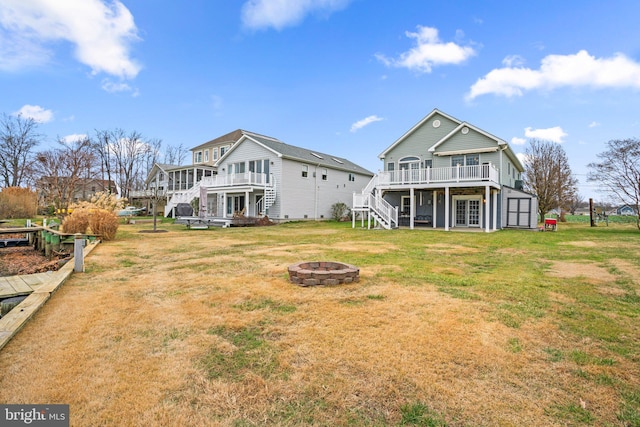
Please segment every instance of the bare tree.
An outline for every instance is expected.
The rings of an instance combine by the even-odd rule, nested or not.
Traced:
[[[17,187],[26,185],[30,178],[29,171],[32,162],[31,158],[33,149],[38,145],[42,137],[37,131],[37,122],[31,118],[26,118],[21,115],[11,116],[4,114],[0,118],[0,175],[3,187]]]
[[[36,154],[35,167],[40,176],[39,185],[46,203],[51,204],[58,209],[66,209],[73,200],[80,180],[92,177],[95,161],[95,154],[92,149],[91,141],[87,138],[68,143],[58,140],[59,148],[43,151]]]
[[[623,140],[612,140],[607,143],[608,150],[597,155],[601,162],[594,162],[587,165],[591,170],[588,175],[587,180],[599,183],[605,190],[613,194],[618,201],[624,204],[628,204],[635,207],[636,212],[640,212],[640,140],[636,139],[627,139]],[[640,231],[640,214],[637,218],[637,226]]]
[[[567,209],[568,209],[571,214],[571,215],[575,215],[576,210],[583,206],[585,202],[584,198],[578,193],[576,192],[568,201]]]
[[[182,165],[186,157],[188,151],[182,143],[177,146],[171,146],[167,147],[164,157],[164,163],[172,165]]]
[[[108,192],[111,193],[116,189],[110,187],[113,181],[112,177],[114,173],[112,163],[111,152],[110,148],[111,142],[111,131],[102,130],[104,131],[96,131],[96,135],[92,142],[92,147],[97,156],[100,163],[99,170],[100,168],[100,175],[102,180],[107,182]]]
[[[121,196],[128,199],[132,190],[143,190],[146,176],[159,157],[162,141],[158,139],[146,140],[140,132],[136,131],[127,132],[121,128],[109,131],[97,131],[93,144],[99,156],[103,178],[114,181],[119,188]]]
[[[577,192],[577,179],[574,178],[564,149],[558,144],[550,141],[530,140],[526,150],[524,163],[525,169],[523,183],[526,190],[537,195],[538,199],[538,209],[541,220],[547,212],[555,208],[565,209],[570,205],[570,201]]]

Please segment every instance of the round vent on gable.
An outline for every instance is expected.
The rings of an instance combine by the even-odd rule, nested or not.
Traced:
[[[461,133],[466,135],[467,133],[468,135],[469,129],[468,127],[464,127],[461,129]]]
[[[434,128],[438,128],[441,124],[440,120],[436,119],[437,120],[434,120],[432,124]]]

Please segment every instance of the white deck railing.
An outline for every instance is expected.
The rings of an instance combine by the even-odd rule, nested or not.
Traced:
[[[201,185],[208,187],[226,187],[244,185],[252,185],[269,186],[273,185],[273,181],[272,176],[262,173],[247,172],[243,173],[225,174],[224,173],[208,177],[204,177],[201,181]]]
[[[379,172],[378,177],[378,185],[432,184],[458,182],[485,181],[499,183],[499,173],[497,168],[491,164],[484,164],[482,165],[445,167],[437,168],[413,169],[398,170],[394,171]]]

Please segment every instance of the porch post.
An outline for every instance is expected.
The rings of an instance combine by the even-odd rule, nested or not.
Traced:
[[[410,229],[414,229],[414,212],[415,208],[414,193],[415,193],[414,188],[410,188]]]
[[[490,188],[487,184],[485,187],[485,200],[484,209],[486,217],[485,222],[485,232],[489,232],[490,230],[490,217],[489,213],[490,201]]]
[[[251,205],[250,202],[249,195],[249,191],[245,191],[245,202],[246,212],[246,216],[252,216],[250,212]],[[257,216],[257,215],[258,214],[254,215]]]
[[[445,197],[444,195],[445,201],[445,231],[449,231],[449,222],[450,218],[449,205],[449,186],[445,187]]]
[[[226,192],[223,192],[222,195],[222,218],[227,218],[227,197]]]
[[[494,197],[492,205],[493,205],[493,230],[496,231],[497,229],[497,211],[498,197],[501,193],[497,190],[493,190],[493,195]]]
[[[437,192],[434,190],[432,193],[432,226],[435,230],[436,227],[437,219]]]

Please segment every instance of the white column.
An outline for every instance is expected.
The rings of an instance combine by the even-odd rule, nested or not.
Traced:
[[[487,184],[485,187],[485,202],[483,208],[485,216],[486,214],[485,225],[485,231],[488,232],[490,231],[490,217],[489,213],[490,199],[490,188]]]
[[[493,210],[493,231],[497,230],[497,212],[498,198],[501,193],[496,190],[492,191],[494,197],[493,198],[492,204]]]
[[[245,202],[246,212],[246,216],[252,216],[250,211],[251,207],[251,205],[249,201],[249,191],[246,191],[245,194]],[[257,212],[256,215],[254,216],[257,216]]]
[[[445,231],[449,231],[450,212],[449,211],[450,208],[449,203],[449,187],[445,187],[445,196],[444,194],[445,201],[444,199],[445,205]]]
[[[222,216],[223,218],[227,218],[227,196],[226,192],[223,192],[222,195]]]
[[[432,226],[435,230],[436,227],[437,219],[437,192],[433,190],[432,195]]]
[[[410,229],[414,229],[414,213],[415,209],[414,192],[415,194],[414,188],[411,188],[410,191]]]

